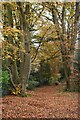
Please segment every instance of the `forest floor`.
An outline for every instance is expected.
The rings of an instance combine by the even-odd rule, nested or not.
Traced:
[[[67,92],[62,92],[62,86],[60,85],[56,86],[46,86],[38,88],[35,88],[37,89],[31,91],[27,91],[27,92],[32,95],[31,96],[25,97],[19,97],[11,95],[3,97],[2,100],[2,117],[5,118],[20,118],[18,119],[23,118],[76,118],[80,117],[79,114],[79,98],[78,100],[79,94],[74,92],[75,93]]]

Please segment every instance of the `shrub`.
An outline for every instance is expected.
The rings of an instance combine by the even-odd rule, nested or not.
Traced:
[[[0,87],[2,92],[2,96],[7,95],[9,92],[10,80],[9,82],[10,79],[9,74],[7,70],[2,71],[2,74],[0,78],[0,84],[1,82]],[[2,86],[2,87],[1,88],[1,86]]]
[[[71,81],[70,88],[70,92],[80,92],[80,90],[79,81],[74,79],[75,80]]]
[[[38,81],[39,82],[39,86],[48,85],[54,85],[55,83],[55,82],[59,81],[59,80],[61,76],[59,73],[54,73],[52,76],[52,73],[50,65],[47,61],[42,61],[41,60],[40,65],[37,71],[36,71],[32,69],[30,75],[29,81]]]
[[[54,85],[55,81],[53,77],[51,77],[48,82],[48,85]]]
[[[7,70],[3,71],[2,72],[2,83],[7,84],[8,84],[9,80],[9,74]]]
[[[37,81],[28,81],[28,85],[27,89],[29,90],[33,90],[34,88],[39,86],[39,82]]]
[[[51,77],[51,69],[49,63],[41,61],[39,70],[38,71],[39,76],[38,80],[41,86],[42,85],[48,85],[48,82]]]
[[[59,84],[59,80],[54,78],[55,77],[51,77],[48,82],[48,85],[58,85]]]

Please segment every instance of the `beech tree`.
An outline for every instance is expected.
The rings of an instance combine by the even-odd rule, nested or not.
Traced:
[[[69,8],[70,7],[69,3],[67,6],[67,3],[63,2],[65,3],[59,3],[55,2],[57,3],[51,2],[52,3],[48,2],[45,2],[44,7],[45,5],[45,11],[48,11],[48,14],[51,14],[47,16],[44,14],[42,15],[45,19],[50,20],[48,22],[52,21],[51,22],[53,27],[53,31],[52,31],[51,26],[49,28],[47,33],[45,33],[48,35],[50,30],[53,32],[50,34],[53,35],[54,31],[55,31],[56,40],[59,45],[59,49],[61,53],[62,63],[63,61],[63,66],[65,77],[66,85],[66,89],[70,90],[68,89],[70,89],[69,74],[70,76],[69,70],[70,72],[70,68],[68,64],[70,63],[69,60],[70,62],[69,56],[71,55],[70,50],[71,45],[70,45],[71,43],[68,38],[67,35],[68,37],[68,32],[67,34],[68,29],[67,24],[67,20],[69,23],[68,18],[71,16],[67,15],[66,11],[67,13],[68,6],[69,4]],[[54,41],[54,36],[48,36],[46,37],[46,36],[45,34],[45,38],[47,38],[47,39],[46,40],[50,41]],[[68,11],[69,13],[70,15],[70,10]],[[73,10],[72,13],[74,12]],[[43,28],[42,30],[44,31]],[[40,34],[39,37],[41,34],[40,32]],[[41,37],[43,38],[42,35]],[[43,32],[42,33],[43,35]]]
[[[21,93],[20,94],[23,96],[25,96],[26,90],[26,85],[29,77],[30,71],[30,48],[31,34],[29,30],[29,20],[30,4],[28,3],[19,3],[21,2],[15,3],[6,2],[1,4],[3,4],[3,20],[4,24],[3,29],[3,34],[4,38],[3,45],[3,66],[9,71],[12,84],[15,90],[15,94]],[[5,66],[5,61],[7,61],[7,63]]]
[[[43,20],[42,18],[44,24],[46,25],[44,26],[42,26],[41,29],[42,32],[38,33],[38,35],[36,37],[40,39],[43,39],[44,43],[46,41],[48,42],[56,40],[58,42],[59,46],[59,50],[61,53],[62,64],[64,71],[65,78],[66,84],[66,90],[69,90],[70,88],[70,78],[72,66],[72,60],[74,55],[75,41],[76,43],[77,33],[77,26],[78,20],[77,20],[79,13],[78,2],[74,3],[76,2],[71,3],[65,2],[46,2],[45,1],[44,6],[43,3],[40,5],[43,5],[44,7],[44,10],[42,16]],[[55,34],[56,38],[56,39],[54,39],[55,37],[52,35]],[[47,13],[49,15],[46,15],[46,11]],[[39,47],[40,47],[43,45],[41,44]],[[52,25],[52,26],[50,26],[51,23]],[[45,32],[47,30],[46,34]],[[52,27],[53,26],[53,28],[50,27]],[[46,35],[44,35],[45,33]],[[45,21],[47,22],[44,22]],[[48,24],[49,23],[49,26]],[[54,59],[53,60],[54,62]]]
[[[74,27],[75,27],[74,30],[74,34],[73,39],[74,37],[73,41],[76,41],[76,43],[74,47],[74,56],[73,60],[74,58],[73,62],[73,66],[72,73],[74,74],[73,77],[74,78],[76,79],[76,83],[78,80],[78,87],[80,87],[80,81],[79,83],[80,79],[80,53],[79,55],[80,47],[80,26],[79,28],[80,24],[80,21],[79,23],[80,19],[79,15],[80,9],[80,2],[76,2],[75,16]],[[79,90],[79,89],[78,88],[78,90]]]

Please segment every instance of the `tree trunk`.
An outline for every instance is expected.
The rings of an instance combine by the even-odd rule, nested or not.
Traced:
[[[19,78],[18,73],[17,63],[16,59],[15,61],[10,60],[12,63],[12,65],[10,64],[12,71],[12,75],[14,83],[17,85],[19,81],[18,82]],[[13,28],[13,22],[12,9],[10,5],[9,4],[5,6],[7,6],[7,13],[8,25]],[[11,34],[10,36],[9,34],[8,39],[11,44],[13,44],[14,39],[13,38]]]
[[[79,22],[80,16],[79,18],[80,7],[80,5],[79,7],[80,2],[76,2],[76,8],[75,13],[75,17],[74,28],[75,26],[74,31],[74,37],[73,41],[77,42],[77,45],[74,45],[74,49],[75,47],[74,52],[74,58],[78,63],[79,61],[79,57],[80,51],[78,50],[80,50],[79,46],[80,48],[80,44],[79,31],[80,31],[79,28],[80,30],[79,25],[80,23]],[[76,63],[74,61],[73,66],[74,64],[74,70],[77,66],[78,69],[79,64],[75,65]]]
[[[12,8],[11,8],[11,5],[9,3],[7,4],[7,3],[5,3],[3,4],[3,9],[5,13],[3,17],[4,20],[4,24],[3,27],[5,29],[6,27],[10,27],[13,28],[13,16],[12,16]],[[11,81],[13,81],[14,84],[18,83],[19,76],[18,76],[18,69],[17,69],[17,64],[15,59],[14,63],[13,60],[11,58],[7,59],[7,67],[10,68],[8,69],[11,75],[12,74],[12,78]],[[13,44],[13,38],[12,35],[8,35],[7,39],[6,39],[6,37],[4,36],[5,40],[7,40],[9,42],[9,44]],[[6,12],[5,11],[6,11]],[[9,69],[10,69],[10,70]],[[11,82],[12,83],[12,82]],[[14,86],[13,87],[14,87]]]
[[[70,69],[68,65],[68,51],[65,44],[66,40],[65,36],[66,32],[65,28],[66,30],[65,26],[66,28],[65,23],[65,18],[64,20],[65,16],[65,3],[63,4],[62,15],[62,21],[61,19],[62,27],[62,31],[61,33],[61,28],[59,26],[58,18],[57,18],[55,10],[56,9],[55,6],[53,6],[52,11],[52,13],[53,21],[56,27],[57,35],[59,36],[60,40],[60,45],[62,57],[63,66],[65,77],[66,85],[66,89],[69,90],[70,88],[69,76],[69,72],[68,72]]]
[[[23,39],[23,47],[25,50],[25,51],[23,54],[21,51],[21,61],[20,65],[22,70],[19,70],[23,72],[19,74],[23,75],[22,76],[21,78],[22,78],[21,82],[22,80],[22,94],[21,92],[22,96],[25,96],[26,90],[26,85],[28,81],[30,72],[30,43],[29,43],[31,39],[30,32],[28,26],[29,23],[26,22],[26,14],[28,16],[29,9],[29,5],[27,5],[28,10],[27,8],[24,14],[22,7],[22,3],[18,2],[17,4],[18,4],[21,15],[20,13],[20,26],[21,30],[25,31],[24,32],[22,37]]]

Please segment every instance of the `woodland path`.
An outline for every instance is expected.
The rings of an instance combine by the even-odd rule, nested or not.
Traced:
[[[78,117],[79,112],[78,108],[79,104],[78,97],[78,93],[73,93],[67,92],[69,93],[63,92],[61,92],[61,90],[62,86],[60,85],[56,86],[46,86],[38,88],[36,88],[36,89],[32,91],[27,91],[32,95],[24,98],[23,97],[11,96],[7,96],[3,97],[3,102],[2,107],[3,113],[2,111],[3,118],[20,118],[18,119],[23,118],[78,118],[79,116]]]

